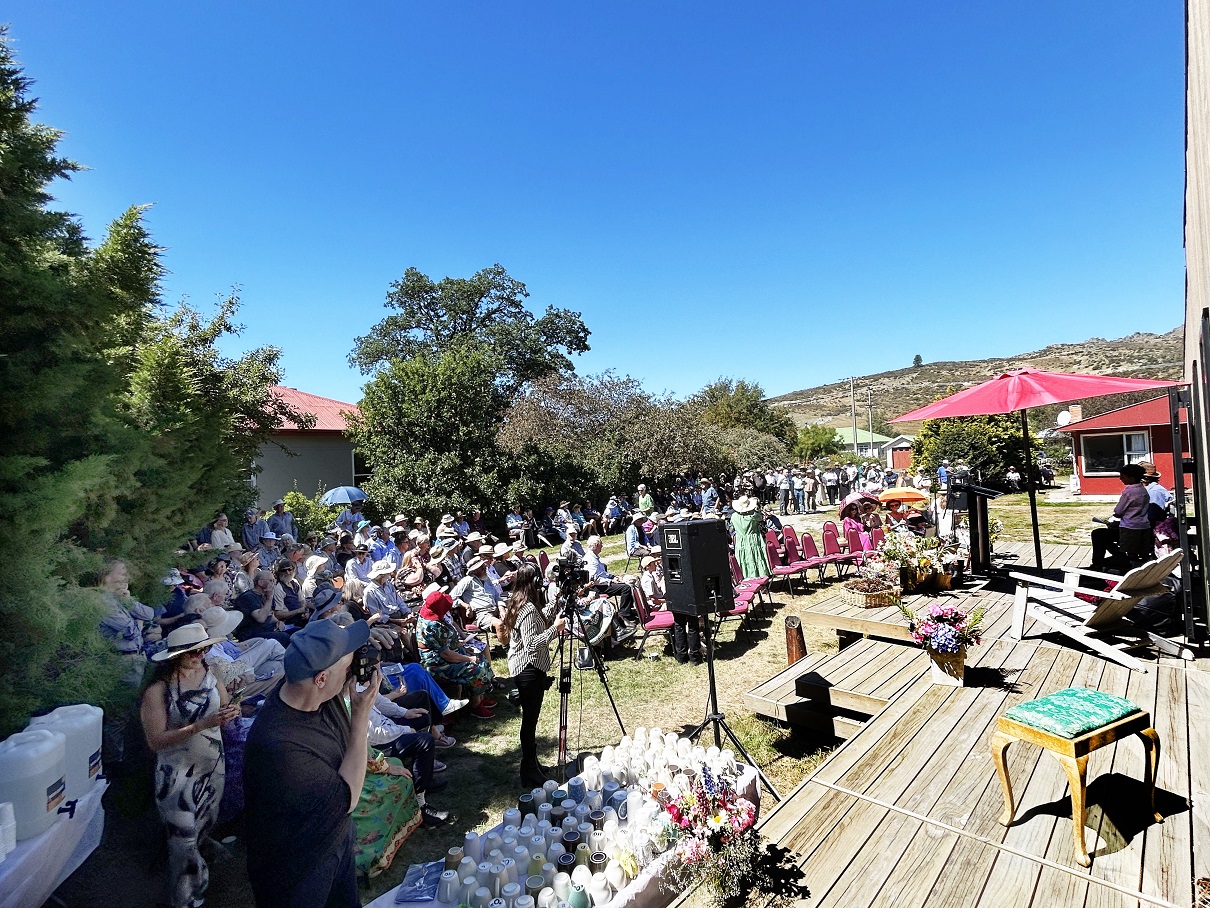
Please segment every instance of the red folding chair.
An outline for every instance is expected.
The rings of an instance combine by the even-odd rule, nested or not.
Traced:
[[[854,554],[844,552],[839,545],[839,541],[834,531],[835,525],[833,524],[833,531],[829,533],[829,527],[825,525],[823,533],[823,557],[827,559],[829,563],[833,565],[838,579],[844,578],[849,568],[853,566],[856,558],[860,556],[860,553]]]
[[[876,550],[878,547],[885,538],[885,531],[880,527],[873,529],[870,534],[872,545]]]
[[[733,553],[729,553],[729,560],[736,596],[752,593],[758,603],[763,601],[772,607],[772,600],[768,593],[770,578],[766,577],[750,578],[744,579],[737,559]]]
[[[833,561],[821,555],[814,539],[810,533],[804,532],[801,538],[802,551],[801,552],[802,560],[810,562],[818,571],[818,579],[820,583],[824,582],[826,567]]]
[[[773,545],[778,554],[779,563],[784,557],[784,551],[781,539],[776,530],[768,529],[765,535],[766,541]]]
[[[638,612],[643,631],[635,657],[637,659],[642,657],[646,643],[652,634],[671,635],[674,624],[674,617],[671,612],[664,610],[653,612],[650,609],[641,585],[635,585],[634,590],[634,599],[635,607]]]
[[[827,563],[817,556],[813,559],[802,557],[799,551],[797,538],[792,531],[784,535],[788,562],[791,566],[801,567],[801,576],[804,582],[807,583],[807,571],[813,568],[817,568]]]
[[[541,575],[544,579],[550,563],[550,559],[545,551],[540,551],[538,555],[538,563],[541,570]]]
[[[777,549],[771,541],[766,540],[766,546],[773,575],[770,585],[775,581],[781,578],[785,578],[792,596],[796,596],[793,584],[793,576],[801,575],[804,569],[801,565],[783,565]]]

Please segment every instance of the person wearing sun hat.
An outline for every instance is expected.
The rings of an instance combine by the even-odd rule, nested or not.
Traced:
[[[355,840],[351,815],[360,798],[367,769],[369,718],[382,677],[376,666],[363,687],[353,677],[354,652],[367,643],[380,648],[392,644],[392,635],[359,620],[344,628],[332,620],[314,620],[295,634],[284,656],[285,680],[267,696],[247,738],[244,765],[248,877],[257,905],[359,905]]]
[[[238,716],[238,708],[230,704],[228,693],[206,666],[204,658],[211,646],[223,640],[196,622],[176,627],[165,639],[165,648],[152,656],[156,671],[140,696],[140,716],[147,744],[156,755],[155,787],[156,803],[168,835],[169,883],[173,906],[201,905],[209,880],[207,864],[198,848],[215,824],[224,786],[224,752],[220,726]]]
[[[734,532],[735,542],[735,555],[745,579],[767,577],[772,574],[765,543],[764,528],[764,521],[756,499],[745,494],[733,499],[732,505],[731,526]]]
[[[197,620],[212,636],[220,639],[212,645],[205,657],[205,661],[220,683],[230,691],[239,689],[244,699],[267,693],[277,684],[284,673],[283,659],[285,648],[277,641],[267,638],[258,638],[242,642],[233,641],[230,636],[243,620],[242,613],[215,607],[201,613]]]

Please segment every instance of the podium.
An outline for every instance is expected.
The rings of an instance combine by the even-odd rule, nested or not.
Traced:
[[[991,543],[987,501],[1000,497],[1003,493],[993,489],[968,483],[951,483],[949,489],[950,493],[959,493],[968,513],[968,525],[970,533],[970,571],[972,575],[987,575],[991,570]]]

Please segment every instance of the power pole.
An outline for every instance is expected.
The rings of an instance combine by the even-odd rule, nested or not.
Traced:
[[[869,434],[870,451],[873,452],[873,435],[872,410],[872,390],[867,387],[867,407]]]
[[[853,452],[855,456],[858,452],[857,425],[857,420],[855,398],[855,378],[851,377],[850,382],[851,414],[852,418],[853,440]]]

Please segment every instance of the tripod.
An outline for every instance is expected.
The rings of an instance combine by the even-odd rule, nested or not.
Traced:
[[[721,748],[723,731],[736,750],[755,771],[759,779],[770,792],[776,801],[780,802],[781,798],[776,789],[744,747],[725,720],[725,714],[719,710],[717,692],[714,658],[713,636],[707,619],[706,638],[706,656],[709,686],[709,696],[706,715],[701,724],[688,734],[689,739],[696,742],[707,726],[713,726],[715,746]],[[718,597],[716,589],[711,594],[714,614],[718,609]]]
[[[566,781],[568,761],[567,748],[567,735],[569,724],[569,709],[572,684],[572,647],[567,646],[571,634],[564,634],[559,637],[557,654],[559,667],[559,698],[558,767],[559,781]],[[592,664],[603,687],[622,734],[626,734],[624,724],[608,683],[604,661],[592,643],[586,639],[582,642],[591,659]],[[574,627],[574,608],[576,600],[574,590],[562,590],[560,594],[560,602],[569,627]]]

